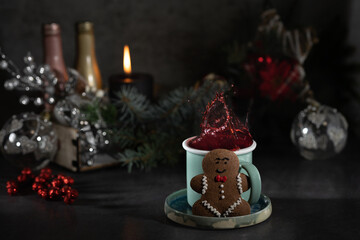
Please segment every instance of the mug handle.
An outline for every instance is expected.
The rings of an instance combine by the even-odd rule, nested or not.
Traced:
[[[257,203],[260,197],[261,191],[261,178],[258,170],[253,164],[245,162],[240,162],[240,170],[241,168],[245,169],[248,174],[250,182],[249,185],[251,187],[251,191],[249,200],[248,201],[250,205]]]

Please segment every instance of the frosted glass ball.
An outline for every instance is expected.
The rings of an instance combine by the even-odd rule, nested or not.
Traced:
[[[293,143],[298,149],[301,155],[305,158],[311,160],[329,158],[342,151],[346,144],[348,132],[348,124],[344,116],[334,108],[324,105],[315,106],[309,105],[306,109],[302,110],[295,118],[293,122],[290,135]]]
[[[0,149],[5,159],[14,165],[21,168],[28,167],[34,170],[40,169],[47,165],[54,157],[57,151],[58,145],[58,139],[56,134],[53,129],[51,121],[44,121],[40,116],[33,113],[23,113],[21,114],[12,116],[5,124],[0,131]]]

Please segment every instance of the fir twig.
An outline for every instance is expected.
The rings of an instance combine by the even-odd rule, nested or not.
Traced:
[[[118,153],[119,161],[123,163],[123,166],[127,166],[129,172],[131,172],[133,166],[139,167],[141,169],[147,169],[147,170],[157,165],[155,155],[156,157],[156,152],[154,148],[154,147],[149,144],[145,144],[143,145],[142,145],[136,149],[127,149],[122,152],[123,153]]]
[[[140,94],[136,88],[128,86],[124,86],[120,91],[116,93],[118,99],[116,102],[116,107],[118,108],[119,116],[119,120],[125,125],[139,121],[143,122],[147,120],[147,113],[150,103],[148,99],[144,95]]]

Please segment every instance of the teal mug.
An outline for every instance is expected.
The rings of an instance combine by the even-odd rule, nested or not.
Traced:
[[[252,145],[246,148],[235,151],[233,152],[239,157],[240,167],[240,172],[245,174],[249,176],[250,182],[250,187],[247,191],[242,194],[242,198],[249,202],[249,204],[257,203],[260,197],[261,191],[261,180],[259,172],[256,167],[252,163],[252,152],[256,147],[256,143],[257,142],[253,141]],[[202,161],[204,157],[209,151],[196,149],[192,148],[188,145],[189,141],[195,137],[191,137],[183,141],[182,145],[186,152],[186,169],[187,191],[187,201],[191,207],[196,201],[200,199],[201,195],[193,190],[190,185],[191,179],[195,176],[203,173],[202,165]]]

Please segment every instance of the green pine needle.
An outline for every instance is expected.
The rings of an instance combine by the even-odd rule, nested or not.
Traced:
[[[125,86],[120,91],[116,93],[118,99],[115,104],[118,109],[119,115],[119,121],[126,125],[132,123],[139,122],[143,122],[147,120],[147,116],[148,110],[150,103],[146,96],[142,95],[138,91],[135,87]]]

